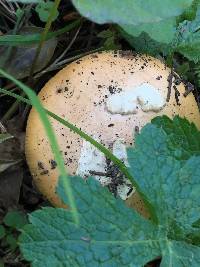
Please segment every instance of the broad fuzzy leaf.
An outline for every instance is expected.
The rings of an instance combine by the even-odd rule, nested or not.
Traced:
[[[24,225],[28,223],[26,215],[22,212],[18,211],[9,211],[5,216],[3,220],[4,224],[9,227],[13,228],[17,230],[21,229]]]
[[[135,37],[129,34],[121,28],[119,27],[117,27],[118,30],[122,36],[122,37],[126,39],[127,41],[134,49],[135,50],[140,53],[146,53],[154,56],[158,54],[158,53],[162,53],[164,55],[168,54],[170,50],[170,46],[157,42],[151,38],[150,37],[147,33],[144,32],[139,35],[138,37]]]
[[[80,226],[74,223],[71,212],[63,209],[44,208],[31,214],[29,218],[30,224],[25,227],[20,238],[20,246],[25,259],[31,261],[33,267],[81,266],[86,267],[95,266],[104,267],[117,266],[140,267],[157,257],[161,257],[161,267],[167,267],[171,266],[182,267],[188,266],[195,267],[200,267],[200,248],[195,245],[198,237],[193,234],[198,232],[193,224],[199,219],[200,209],[199,195],[200,191],[200,175],[198,169],[200,162],[200,156],[192,156],[182,160],[177,159],[169,146],[171,133],[164,130],[166,123],[162,124],[162,119],[157,126],[149,123],[137,137],[135,147],[129,148],[128,155],[130,166],[130,170],[142,190],[151,201],[160,220],[158,225],[146,220],[134,211],[125,206],[122,200],[114,198],[107,189],[100,186],[98,182],[91,178],[84,180],[78,177],[71,177],[71,183],[74,192],[80,220]],[[69,203],[63,184],[63,179],[59,180],[58,193],[65,203]],[[169,122],[174,125],[171,129],[175,128],[176,120]],[[174,138],[181,138],[178,134],[174,134]],[[188,234],[192,231],[192,236]]]
[[[131,167],[131,173],[144,192],[149,198],[156,209],[160,224],[170,225],[174,221],[182,227],[190,228],[195,221],[199,219],[200,215],[200,200],[199,196],[200,192],[200,174],[199,170],[200,160],[200,156],[197,157],[193,156],[183,162],[175,158],[174,151],[172,152],[168,145],[169,141],[170,141],[166,133],[162,128],[158,128],[154,125],[149,124],[143,128],[141,133],[136,140],[135,148],[129,148],[128,153],[129,163]]]
[[[163,52],[163,45],[167,43],[168,47],[164,53],[167,54],[171,52],[178,52],[196,63],[200,60],[200,34],[199,29],[200,17],[198,8],[199,0],[176,0],[172,2],[171,0],[142,0],[138,1],[126,0],[122,1],[108,0],[90,0],[86,1],[76,0],[72,0],[73,3],[82,15],[98,23],[116,23],[127,33],[126,37],[133,47],[137,49],[137,41],[133,37],[139,37],[139,43],[144,40],[142,34],[145,33],[150,37],[150,41],[154,39],[153,48],[151,43],[150,47],[146,48],[146,44],[142,44],[142,49],[139,49],[140,52],[150,52],[150,54],[155,54],[155,50],[159,52]],[[195,20],[194,18],[196,13],[197,13]]]
[[[137,26],[121,25],[121,26],[129,35],[137,37],[142,33],[144,32],[148,34],[151,38],[158,42],[163,43],[169,44],[170,43],[173,41],[176,30],[176,19],[174,18],[169,18],[171,19],[164,20],[160,22],[150,23],[142,24]]]
[[[82,15],[98,23],[104,23],[111,22],[116,23],[122,25],[137,25],[145,23],[154,22],[158,22],[168,18],[174,17],[179,15],[187,8],[192,4],[192,0],[173,0],[173,4],[171,0],[162,0],[164,1],[156,0],[142,0],[138,1],[128,0],[119,1],[113,0],[89,0],[85,1],[79,0],[72,0],[72,2]]]
[[[151,260],[160,254],[159,242],[163,239],[162,234],[158,232],[155,226],[141,217],[132,210],[126,207],[122,201],[113,197],[106,188],[102,188],[94,179],[90,178],[86,182],[82,179],[78,177],[72,177],[71,179],[77,205],[79,210],[81,224],[79,228],[74,223],[70,212],[63,209],[59,209],[47,208],[36,212],[31,215],[29,219],[32,224],[26,227],[20,240],[22,252],[27,260],[33,261],[36,267],[41,266],[47,266],[48,262],[52,267],[59,266],[80,266],[84,267],[103,266],[143,266],[146,262]],[[63,199],[68,203],[66,195],[63,189],[62,181],[60,179],[60,184],[58,190]],[[142,233],[146,232],[145,237]]]
[[[25,227],[20,239],[20,247],[26,259],[33,262],[32,267],[50,266],[55,267],[64,266],[76,266],[91,267],[96,266],[103,267],[118,266],[141,267],[147,262],[159,256],[163,256],[162,267],[169,267],[169,262],[174,266],[181,267],[189,265],[195,267],[200,263],[200,259],[199,255],[200,251],[198,247],[181,242],[170,240],[167,237],[166,229],[159,227],[144,219],[130,209],[125,206],[122,201],[111,196],[109,192],[104,188],[100,187],[97,181],[90,178],[86,182],[78,177],[72,177],[72,185],[75,192],[77,203],[81,217],[81,224],[78,228],[74,223],[70,212],[63,209],[43,208],[42,210],[34,212],[29,219],[31,224]],[[63,188],[62,181],[60,181],[59,192],[62,197],[67,201]]]

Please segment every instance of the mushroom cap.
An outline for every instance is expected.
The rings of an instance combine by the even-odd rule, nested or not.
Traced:
[[[134,130],[138,131],[153,118],[164,114],[172,118],[175,114],[184,117],[193,122],[200,128],[200,120],[199,111],[194,97],[191,93],[186,97],[183,96],[185,89],[183,82],[176,86],[174,78],[172,84],[170,98],[166,101],[169,89],[169,79],[171,71],[164,63],[157,59],[146,55],[135,54],[131,52],[117,51],[111,51],[107,52],[98,52],[82,58],[70,64],[56,74],[43,88],[39,93],[39,97],[44,107],[79,127],[83,131],[96,139],[109,148],[117,140],[122,140],[126,146],[132,145],[134,141]],[[25,150],[28,164],[35,183],[38,188],[42,193],[54,206],[63,207],[64,205],[55,192],[59,174],[50,145],[43,126],[35,109],[32,107],[27,124]],[[53,127],[68,171],[70,175],[75,175],[80,167],[80,159],[86,142],[79,136],[55,120],[50,118]],[[133,194],[128,200],[129,205],[144,212],[143,207],[137,194]],[[95,161],[92,158],[88,165]]]

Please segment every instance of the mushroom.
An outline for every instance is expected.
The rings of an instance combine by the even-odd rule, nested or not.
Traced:
[[[185,87],[183,83],[171,76],[171,71],[164,63],[157,59],[146,55],[141,55],[122,51],[97,52],[84,57],[70,64],[56,74],[44,87],[39,94],[40,99],[45,108],[69,121],[107,147],[128,166],[126,151],[126,147],[132,145],[134,141],[134,136],[133,132],[138,133],[143,126],[156,116],[165,114],[171,118],[178,114],[193,122],[200,128],[200,120],[199,111],[193,93],[184,98]],[[105,156],[93,146],[55,120],[51,118],[51,122],[56,134],[69,175],[79,175],[83,177],[93,176],[106,186],[116,195],[127,201],[128,205],[136,207],[144,215],[145,211],[137,193],[131,186],[129,182]],[[59,175],[55,160],[42,124],[34,107],[30,113],[27,124],[25,148],[27,161],[36,186],[49,201],[56,207],[65,207],[55,191]]]

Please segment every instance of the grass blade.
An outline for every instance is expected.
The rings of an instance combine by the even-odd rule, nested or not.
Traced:
[[[0,45],[13,46],[30,45],[35,43],[39,43],[41,39],[41,35],[43,34],[37,33],[36,34],[22,35],[7,35],[7,34],[0,36]],[[73,29],[81,24],[81,20],[76,20],[68,25],[54,32],[48,32],[45,38],[45,40],[49,40],[50,39],[58,36]]]
[[[24,84],[17,80],[13,77],[1,69],[0,70],[0,74],[14,83],[22,89],[27,95],[30,100],[29,104],[32,104],[39,114],[41,120],[43,124],[50,142],[53,153],[59,169],[60,173],[63,178],[65,177],[67,178],[63,179],[65,182],[65,189],[69,200],[69,204],[74,217],[74,219],[77,225],[79,223],[79,219],[77,210],[72,190],[70,185],[70,181],[65,167],[63,158],[61,154],[60,155],[60,150],[54,132],[50,123],[48,119],[48,117],[40,101],[34,91]]]

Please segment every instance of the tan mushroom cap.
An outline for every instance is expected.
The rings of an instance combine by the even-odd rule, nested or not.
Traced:
[[[165,114],[171,117],[177,114],[192,121],[200,128],[200,118],[198,108],[194,97],[191,93],[186,97],[183,96],[185,88],[183,83],[175,86],[173,81],[169,102],[166,102],[168,91],[170,69],[165,66],[160,60],[144,55],[136,55],[130,52],[112,51],[92,54],[70,64],[55,75],[44,87],[40,92],[39,96],[45,108],[67,120],[75,124],[88,134],[98,139],[103,144],[108,147],[119,138],[124,140],[127,146],[133,144],[133,132],[135,128],[140,129],[154,117]],[[26,137],[26,158],[35,183],[38,188],[47,199],[55,206],[63,207],[63,205],[56,194],[55,191],[59,175],[49,143],[42,124],[35,109],[32,109],[28,119]],[[140,90],[141,85],[150,85],[165,103],[160,110],[155,112],[152,108],[144,112],[141,103],[143,99],[136,98],[136,113],[130,111],[123,115],[116,111],[111,112],[107,106],[108,101],[112,100],[113,95],[123,96],[126,102],[126,96],[131,97],[130,91]],[[75,174],[78,166],[78,162],[80,158],[82,145],[84,141],[76,134],[56,121],[51,118],[51,122],[56,134],[68,171],[71,175]],[[135,206],[140,210],[142,207],[137,195],[134,193],[128,200],[129,206]],[[178,100],[178,104],[175,95],[175,91],[180,93]],[[123,107],[127,105],[123,103]]]

